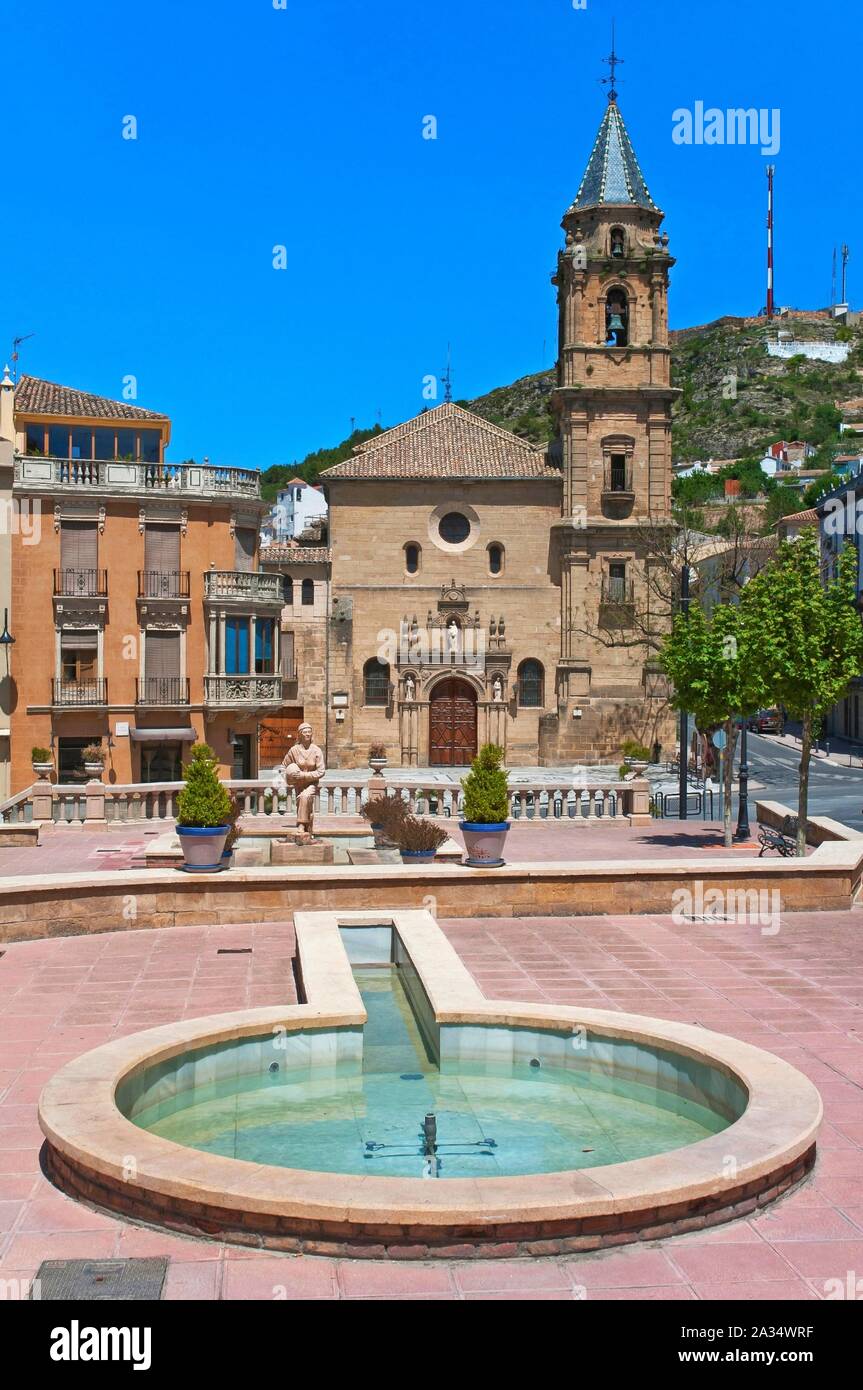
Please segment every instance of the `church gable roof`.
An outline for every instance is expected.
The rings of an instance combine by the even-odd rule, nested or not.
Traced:
[[[611,100],[606,110],[578,192],[569,212],[599,205],[631,205],[653,210],[657,210],[649,192],[617,104]]]
[[[350,458],[329,468],[321,474],[321,478],[384,479],[512,479],[560,478],[560,471],[548,464],[546,451],[452,403],[445,403],[357,445]]]

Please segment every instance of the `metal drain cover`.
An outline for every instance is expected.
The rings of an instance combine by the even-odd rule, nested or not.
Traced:
[[[47,1260],[40,1265],[36,1278],[31,1285],[31,1299],[37,1296],[40,1301],[63,1301],[70,1300],[93,1301],[107,1300],[126,1301],[160,1301],[168,1266],[168,1258],[130,1258],[121,1260]]]

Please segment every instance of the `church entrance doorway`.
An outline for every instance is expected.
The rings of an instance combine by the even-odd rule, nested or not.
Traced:
[[[430,697],[430,764],[437,766],[467,766],[477,754],[477,698],[475,690],[468,682],[457,678],[449,678],[439,682],[432,691]]]

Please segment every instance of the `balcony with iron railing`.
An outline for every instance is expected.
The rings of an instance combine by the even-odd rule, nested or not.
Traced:
[[[253,571],[209,570],[205,575],[205,600],[212,601],[281,607],[283,606],[282,574]]]
[[[61,708],[78,708],[103,706],[107,704],[107,678],[85,678],[71,681],[63,677],[52,680],[52,705]]]
[[[633,581],[618,576],[605,576],[602,581],[599,612],[599,627],[605,630],[632,628],[635,622],[634,589]]]
[[[187,600],[190,595],[190,571],[168,571],[146,570],[138,572],[138,598],[153,600]]]
[[[153,493],[182,496],[260,498],[260,474],[256,470],[207,464],[132,461],[119,459],[107,460],[69,459],[30,454],[15,454],[15,485],[28,491],[121,494],[140,494]]]
[[[603,481],[603,495],[615,497],[627,497],[633,495],[633,470],[631,462],[611,460],[605,462]]]
[[[107,598],[107,571],[103,569],[95,569],[71,567],[54,568],[54,597],[97,598]]]
[[[190,700],[189,685],[189,678],[184,676],[145,676],[136,680],[136,704],[140,706],[155,706],[176,708],[188,705]]]
[[[602,579],[601,600],[602,604],[619,604],[630,605],[634,603],[634,585],[633,581],[622,576],[611,576],[607,575]]]
[[[279,706],[285,697],[283,689],[285,679],[281,673],[268,674],[213,674],[204,676],[205,705],[218,708]]]

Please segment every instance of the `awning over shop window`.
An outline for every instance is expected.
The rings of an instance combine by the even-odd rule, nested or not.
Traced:
[[[194,742],[197,737],[196,731],[190,727],[184,726],[177,728],[138,728],[130,730],[130,737],[133,742]]]

